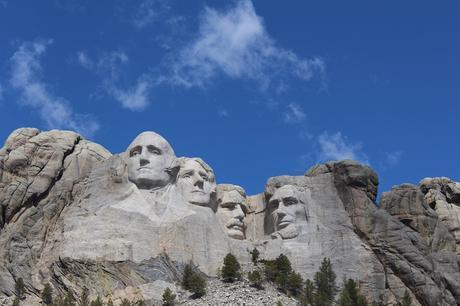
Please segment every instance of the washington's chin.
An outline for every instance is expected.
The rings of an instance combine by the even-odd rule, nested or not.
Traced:
[[[228,236],[234,239],[242,240],[246,237],[244,237],[244,233],[243,231],[238,229],[233,229],[231,228],[227,230],[227,232]]]

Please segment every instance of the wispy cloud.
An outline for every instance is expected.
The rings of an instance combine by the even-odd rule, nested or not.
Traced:
[[[306,115],[303,110],[301,106],[296,103],[292,103],[288,104],[287,109],[284,113],[284,120],[286,123],[293,124],[301,122],[306,118]]]
[[[96,60],[91,59],[85,52],[81,51],[77,53],[77,62],[84,68],[94,72],[100,77],[105,91],[110,96],[120,103],[123,107],[133,111],[140,111],[146,108],[149,103],[149,93],[154,84],[151,78],[146,74],[139,77],[134,85],[126,88],[119,85],[119,79],[123,66],[130,61],[126,53],[122,51],[114,51],[106,53]]]
[[[369,164],[366,154],[362,151],[362,147],[361,143],[353,143],[344,136],[339,132],[332,134],[325,132],[318,136],[318,140],[319,149],[318,156],[318,161],[323,162],[333,160],[338,160],[351,159],[365,164]]]
[[[230,114],[227,109],[223,108],[222,108],[218,110],[218,116],[222,118],[227,118],[231,115]]]
[[[170,73],[164,80],[185,87],[203,87],[219,76],[224,76],[234,79],[248,79],[256,81],[261,89],[278,88],[284,78],[294,77],[301,80],[308,81],[316,75],[323,75],[325,71],[325,62],[319,58],[304,59],[297,56],[294,52],[278,47],[266,31],[262,18],[257,15],[251,0],[239,0],[235,6],[225,11],[219,11],[212,8],[206,7],[199,20],[199,27],[198,36],[172,57],[169,62],[170,68]]]
[[[99,129],[99,123],[90,115],[75,114],[72,109],[70,102],[64,98],[54,95],[49,89],[47,84],[42,81],[43,77],[43,71],[40,59],[45,53],[47,48],[54,41],[50,40],[37,40],[33,42],[26,42],[22,43],[10,59],[11,71],[10,86],[19,92],[21,96],[20,102],[24,105],[31,107],[38,110],[41,117],[45,122],[48,128],[69,128],[77,131],[86,136],[90,136]]]
[[[134,25],[139,28],[143,28],[151,24],[159,19],[166,13],[170,10],[170,7],[167,0],[145,0],[140,4],[135,13],[132,20]]]
[[[401,159],[402,155],[402,151],[393,151],[395,152],[390,152],[386,153],[386,158],[385,160],[387,165],[391,167],[396,166],[399,162]]]

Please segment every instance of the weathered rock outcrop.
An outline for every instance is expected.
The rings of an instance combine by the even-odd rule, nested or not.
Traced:
[[[199,158],[176,158],[170,145],[160,136],[152,132],[142,133],[122,154],[114,154],[70,131],[41,131],[29,128],[14,131],[0,151],[0,296],[10,303],[16,280],[20,277],[25,281],[29,304],[36,303],[44,283],[50,282],[56,292],[70,291],[77,296],[85,286],[89,288],[92,295],[111,296],[116,300],[122,297],[143,298],[149,303],[158,303],[163,289],[176,283],[181,277],[184,265],[191,261],[199,272],[210,277],[217,275],[224,256],[231,251],[243,265],[251,262],[248,251],[257,246],[262,258],[272,259],[283,253],[289,257],[295,270],[311,280],[324,257],[329,257],[340,281],[344,277],[356,279],[362,292],[370,299],[384,305],[391,305],[402,298],[406,289],[411,295],[415,305],[460,305],[460,185],[447,178],[424,179],[419,185],[400,185],[382,195],[377,206],[378,177],[371,168],[352,161],[331,162],[313,167],[303,176],[280,176],[269,179],[263,193],[247,197],[242,187],[228,184],[217,186],[212,168]]]

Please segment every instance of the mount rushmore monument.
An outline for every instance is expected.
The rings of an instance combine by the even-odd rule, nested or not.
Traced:
[[[460,305],[460,184],[446,178],[425,178],[418,185],[402,184],[382,194],[377,204],[378,176],[370,167],[351,161],[330,162],[314,166],[302,176],[281,176],[269,178],[261,194],[247,195],[242,187],[230,184],[221,184],[210,166],[200,158],[177,157],[168,141],[154,132],[143,132],[134,139],[124,152],[115,154],[73,132],[55,130],[43,132],[33,128],[24,128],[13,131],[0,151],[0,304],[11,305],[17,279],[22,278],[25,282],[27,301],[34,306],[45,283],[50,283],[56,293],[70,291],[79,296],[83,287],[89,288],[91,294],[101,296],[134,293],[147,301],[154,301],[164,289],[180,280],[185,265],[190,262],[206,277],[217,277],[225,255],[231,251],[243,265],[251,262],[249,251],[257,247],[263,259],[273,259],[282,254],[288,255],[294,269],[305,278],[312,278],[324,256],[330,258],[338,279],[351,278],[356,280],[362,293],[382,305],[392,305],[409,291],[414,305]]]

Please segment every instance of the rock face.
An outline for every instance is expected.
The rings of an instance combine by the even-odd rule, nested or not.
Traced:
[[[376,203],[378,180],[376,173],[370,168],[351,161],[331,162],[313,167],[303,176],[283,176],[270,178],[261,194],[247,196],[243,188],[229,184],[217,184],[212,168],[199,158],[177,157],[167,141],[153,132],[142,133],[120,154],[113,155],[102,147],[68,131],[41,132],[37,129],[25,128],[13,131],[0,152],[0,302],[11,303],[15,282],[20,277],[26,282],[27,302],[34,306],[45,283],[49,282],[56,292],[69,291],[78,296],[86,286],[92,295],[111,296],[116,303],[124,297],[144,299],[151,304],[159,302],[163,290],[180,280],[185,264],[192,262],[197,271],[209,277],[216,277],[225,255],[231,251],[243,265],[249,265],[250,259],[249,249],[257,248],[264,259],[273,259],[282,253],[288,256],[293,266],[303,277],[312,279],[324,257],[330,258],[338,279],[353,278],[358,282],[360,289],[369,299],[389,306],[402,298],[407,289],[416,305],[460,305],[460,184],[446,178],[423,179],[419,185],[400,185],[382,195],[380,203]]]

